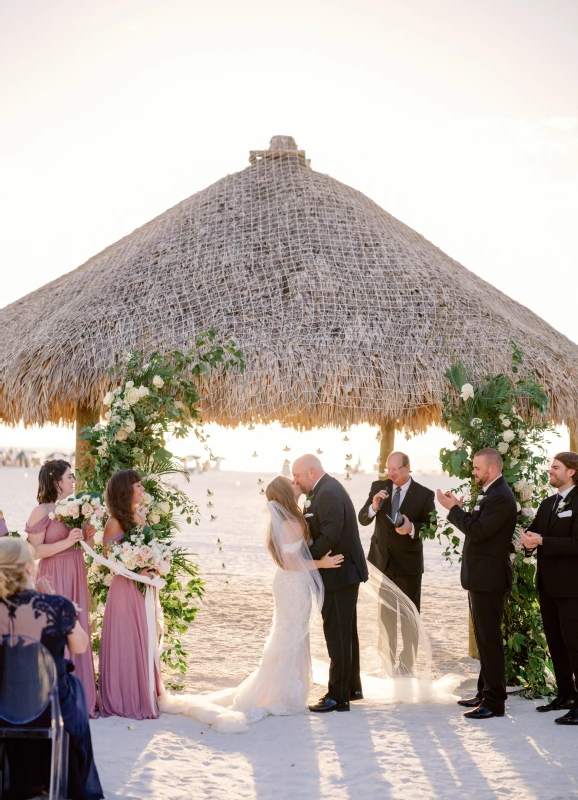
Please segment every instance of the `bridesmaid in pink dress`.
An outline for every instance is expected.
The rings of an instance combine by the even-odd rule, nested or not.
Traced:
[[[79,528],[71,528],[59,520],[49,518],[49,513],[54,511],[56,502],[71,495],[74,490],[74,477],[69,463],[63,460],[49,460],[44,463],[39,472],[38,506],[33,510],[25,527],[30,544],[35,548],[35,558],[40,559],[38,579],[46,578],[55,593],[67,598],[78,606],[78,618],[82,628],[90,633],[89,614],[89,595],[83,550],[74,548],[74,544],[84,538],[93,547],[93,539],[89,537],[90,529],[86,529],[84,534]],[[90,717],[95,715],[97,699],[92,649],[90,645],[83,654],[66,654],[75,664],[74,674],[83,682]]]
[[[136,582],[116,573],[110,587],[105,607],[100,648],[100,668],[99,689],[100,711],[102,716],[118,716],[136,719],[153,719],[159,717],[158,698],[160,691],[160,681],[155,669],[155,690],[152,698],[149,686],[148,637],[145,607],[145,599]],[[106,486],[105,499],[110,516],[104,531],[104,546],[121,541],[127,531],[146,522],[138,508],[142,500],[144,490],[139,473],[132,470],[122,470],[111,476]],[[150,575],[145,569],[139,574]]]

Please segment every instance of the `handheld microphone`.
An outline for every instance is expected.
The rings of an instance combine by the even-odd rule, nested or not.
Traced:
[[[378,511],[380,511],[384,505],[387,499],[389,499],[389,493],[386,492],[386,496],[383,498],[381,500],[378,506]]]

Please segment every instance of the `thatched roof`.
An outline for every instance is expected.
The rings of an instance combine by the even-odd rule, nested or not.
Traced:
[[[578,347],[535,315],[460,265],[359,192],[313,169],[290,137],[275,137],[270,150],[251,153],[249,166],[186,199],[67,274],[0,311],[0,416],[10,422],[40,423],[74,420],[77,403],[98,404],[108,386],[105,371],[125,348],[184,348],[198,333],[214,326],[236,339],[247,355],[247,373],[217,377],[207,389],[205,417],[226,424],[278,418],[302,426],[392,421],[419,430],[439,420],[445,369],[458,358],[473,366],[477,377],[508,368],[511,338],[526,351],[528,364],[549,389],[552,419],[563,424],[578,418]]]

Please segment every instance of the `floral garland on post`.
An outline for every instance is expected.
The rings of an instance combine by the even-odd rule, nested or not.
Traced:
[[[466,494],[465,509],[472,509],[480,490],[471,476],[473,454],[484,447],[495,447],[504,457],[503,475],[515,495],[519,514],[511,557],[513,564],[513,587],[506,600],[503,630],[506,652],[506,680],[509,685],[522,685],[524,697],[537,697],[551,693],[552,683],[551,664],[544,635],[535,580],[536,562],[534,557],[526,557],[519,539],[519,532],[528,528],[539,504],[549,493],[545,444],[546,435],[555,433],[555,429],[545,418],[547,410],[547,394],[531,372],[524,380],[518,376],[524,353],[511,341],[512,351],[511,373],[485,377],[478,385],[474,384],[463,364],[459,362],[445,373],[452,389],[445,395],[442,416],[443,422],[456,437],[453,449],[441,449],[440,456],[442,467],[450,475],[466,481],[456,491]],[[446,523],[442,533],[455,536],[454,530]]]
[[[160,596],[167,634],[162,659],[170,667],[186,673],[186,654],[179,640],[199,610],[194,604],[204,593],[198,567],[190,558],[191,554],[173,543],[181,519],[198,524],[198,507],[185,492],[170,481],[170,476],[181,474],[189,481],[189,473],[165,446],[168,436],[183,438],[193,432],[200,441],[206,444],[197,407],[200,399],[198,383],[213,370],[244,369],[244,356],[234,341],[219,343],[215,328],[197,337],[195,346],[186,352],[153,353],[146,355],[141,351],[124,352],[121,361],[109,371],[111,382],[117,384],[103,397],[104,421],[83,429],[82,437],[90,443],[89,455],[94,458],[94,465],[80,475],[86,490],[103,494],[108,480],[117,470],[134,469],[141,473],[144,490],[143,500],[148,524],[155,538],[171,546],[171,568]],[[94,645],[98,649],[104,604],[113,577],[109,569],[89,560],[89,587],[97,603],[91,626],[96,630]]]

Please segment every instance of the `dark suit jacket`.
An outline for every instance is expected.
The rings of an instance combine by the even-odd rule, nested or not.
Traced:
[[[575,486],[564,499],[565,507],[561,513],[572,512],[567,516],[560,517],[558,513],[551,514],[557,495],[549,497],[542,502],[529,529],[543,536],[543,544],[537,548],[537,584],[549,595],[555,597],[578,597],[578,487]]]
[[[479,509],[466,512],[458,506],[453,506],[448,515],[448,520],[466,535],[462,554],[461,581],[463,588],[477,592],[506,593],[512,586],[512,564],[510,558],[511,543],[517,520],[517,507],[514,495],[504,478],[500,476],[489,488],[487,494],[476,505]]]
[[[419,536],[419,531],[430,524],[430,512],[435,510],[435,500],[433,491],[412,480],[400,508],[400,513],[405,514],[414,525],[415,537],[398,534],[385,515],[391,513],[391,503],[395,488],[390,479],[383,481],[376,481],[372,483],[368,498],[358,515],[359,522],[363,525],[369,525],[375,519],[375,529],[371,541],[367,560],[388,576],[407,576],[420,575],[424,572],[423,543]],[[368,512],[374,497],[380,489],[385,489],[389,495],[383,506],[374,517],[370,518]]]
[[[326,591],[335,591],[347,585],[363,582],[368,579],[368,570],[359,535],[359,531],[354,508],[350,497],[340,482],[326,473],[318,482],[311,496],[311,504],[304,512],[308,522],[313,542],[310,547],[313,558],[317,560],[330,551],[333,555],[344,554],[343,565],[338,569],[321,569],[320,572]]]

